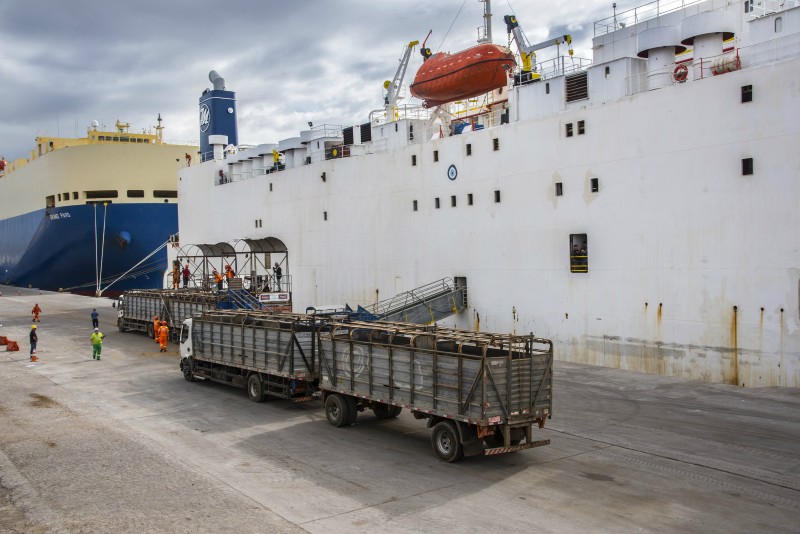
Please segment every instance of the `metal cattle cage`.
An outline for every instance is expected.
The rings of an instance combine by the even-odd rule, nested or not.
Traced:
[[[548,444],[548,440],[533,443],[531,435],[532,422],[542,427],[546,419],[551,417],[553,352],[551,342],[531,335],[500,335],[403,324],[350,322],[331,326],[330,331],[319,333],[320,386],[324,396],[335,394],[358,399],[355,406],[345,404],[341,407],[352,423],[355,418],[352,411],[367,407],[376,409],[376,415],[387,412],[385,406],[409,408],[417,418],[427,418],[431,427],[445,420],[459,421],[458,431],[466,454],[493,454]],[[446,461],[458,460],[457,450],[453,457],[436,453]]]
[[[194,375],[247,388],[252,399],[261,402],[268,396],[273,396],[295,400],[309,400],[317,388],[318,366],[316,352],[315,320],[311,317],[287,314],[280,315],[254,311],[213,311],[193,318],[192,343],[194,348],[192,368]]]

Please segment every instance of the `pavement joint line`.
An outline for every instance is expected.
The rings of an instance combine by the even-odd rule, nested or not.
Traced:
[[[740,473],[720,468],[686,460],[683,460],[669,456],[652,452],[641,450],[636,448],[587,437],[565,431],[555,429],[551,427],[550,430],[558,433],[607,445],[600,450],[607,449],[613,447],[654,457],[675,462],[680,464],[689,465],[703,469],[706,469],[765,484],[800,493],[800,489],[778,483],[765,480]]]
[[[41,497],[29,481],[16,468],[9,458],[0,449],[0,485],[9,490],[12,502],[20,508],[26,519],[32,523],[45,527],[47,533],[65,533],[69,531],[59,528],[54,528],[49,525],[64,525],[63,518],[43,502]]]

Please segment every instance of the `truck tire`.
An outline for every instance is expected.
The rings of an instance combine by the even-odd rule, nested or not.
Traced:
[[[254,373],[249,376],[247,384],[247,388],[248,396],[251,401],[259,403],[265,401],[264,389],[263,384],[260,377],[257,373]]]
[[[123,333],[127,331],[126,330],[123,325],[123,320],[120,318],[118,318],[117,321],[118,330]]]
[[[454,422],[448,420],[440,422],[434,426],[431,436],[431,442],[434,454],[442,461],[449,463],[459,461],[463,456],[463,447],[460,441],[459,434]]]
[[[147,324],[146,333],[147,331],[147,336],[151,339],[155,339],[154,326],[152,322],[151,322]]]
[[[375,404],[372,409],[375,415],[379,419],[388,419],[397,417],[401,413],[402,409],[401,407],[381,403],[379,404]]]
[[[335,427],[343,427],[351,424],[350,420],[351,414],[351,405],[345,396],[338,394],[332,394],[327,397],[325,401],[325,412],[328,422]]]
[[[193,372],[193,360],[190,356],[182,362],[182,369],[183,375],[186,381],[190,382],[194,382],[195,378]]]

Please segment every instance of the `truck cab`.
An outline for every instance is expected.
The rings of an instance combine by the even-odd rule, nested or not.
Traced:
[[[194,381],[194,364],[192,356],[193,354],[193,342],[191,334],[193,320],[190,318],[184,320],[183,324],[181,325],[179,341],[180,367],[186,381]]]

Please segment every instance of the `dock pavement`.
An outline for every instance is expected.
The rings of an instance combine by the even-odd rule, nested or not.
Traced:
[[[351,428],[333,428],[326,422],[321,403],[250,402],[243,390],[207,382],[187,383],[179,372],[177,346],[164,353],[143,334],[118,332],[112,300],[0,286],[0,335],[19,342],[19,352],[0,351],[0,532],[311,532],[315,533],[436,532],[698,532],[800,532],[800,391],[787,388],[750,389],[559,362],[555,364],[553,417],[544,429],[535,431],[535,439],[550,438],[551,445],[507,455],[469,458],[454,464],[441,463],[431,453],[428,428],[404,411],[396,420],[379,420],[365,412]],[[101,362],[91,359],[91,308],[97,308],[105,338]],[[27,357],[33,304],[42,307],[37,363]]]

